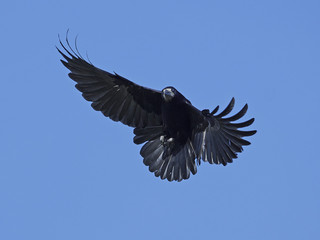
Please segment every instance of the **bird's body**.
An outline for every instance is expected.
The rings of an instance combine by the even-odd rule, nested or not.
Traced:
[[[85,99],[92,102],[92,107],[96,110],[115,121],[119,121],[134,128],[134,143],[139,144],[146,142],[140,151],[145,165],[149,166],[149,170],[162,179],[181,181],[189,178],[190,173],[195,174],[197,170],[195,158],[200,165],[200,160],[225,165],[237,156],[237,152],[242,152],[242,146],[251,144],[242,137],[254,135],[256,131],[241,131],[237,129],[253,124],[254,119],[239,123],[232,123],[244,116],[247,110],[247,105],[238,113],[231,117],[224,118],[234,107],[234,98],[229,104],[226,109],[219,114],[214,115],[218,110],[218,106],[210,114],[209,110],[201,111],[194,107],[191,102],[173,87],[167,87],[160,91],[142,87],[116,74],[112,74],[97,68],[83,59],[79,53],[74,52],[67,41],[70,51],[60,42],[69,57],[58,49],[66,61],[61,60],[64,65],[71,71],[70,78],[77,82],[76,87],[82,94]]]
[[[179,96],[169,102],[163,101],[162,106],[162,115],[164,131],[168,138],[173,138],[179,140],[177,141],[185,142],[186,138],[191,138],[191,131],[192,131],[190,111],[189,110],[189,106],[185,99]]]

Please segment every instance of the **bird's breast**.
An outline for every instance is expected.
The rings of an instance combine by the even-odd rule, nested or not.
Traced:
[[[169,104],[164,104],[162,108],[162,115],[164,126],[164,128],[168,135],[173,138],[180,137],[186,138],[191,134],[190,123],[190,118],[189,113],[185,105],[186,104],[182,104],[168,103]]]

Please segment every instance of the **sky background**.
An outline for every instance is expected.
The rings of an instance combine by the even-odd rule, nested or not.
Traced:
[[[320,1],[297,0],[239,1],[118,1],[13,1],[2,2],[0,13],[1,78],[0,171],[0,239],[8,240],[133,239],[292,239],[320,239],[320,161],[319,157],[320,49]],[[63,39],[68,28],[71,43],[78,34],[78,46],[83,56],[87,51],[91,61],[98,67],[115,72],[141,85],[156,89],[171,85],[175,87],[200,109],[226,106],[233,96],[236,100],[235,113],[247,102],[249,109],[245,120],[255,116],[255,122],[250,129],[257,129],[258,133],[248,139],[252,142],[235,162],[225,167],[204,163],[199,166],[197,174],[180,183],[163,181],[153,175],[143,163],[139,152],[141,147],[132,143],[132,128],[114,122],[93,110],[74,87],[74,83],[67,75],[68,71],[59,61],[60,57],[54,46],[59,44],[58,33]]]

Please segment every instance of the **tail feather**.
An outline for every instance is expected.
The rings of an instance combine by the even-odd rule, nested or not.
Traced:
[[[146,166],[149,166],[149,170],[154,173],[156,177],[160,177],[162,179],[166,179],[169,181],[181,181],[190,177],[190,171],[192,174],[196,174],[197,170],[195,162],[195,156],[192,144],[189,140],[183,145],[174,141],[165,143],[161,142],[160,137],[149,141],[141,148],[140,154],[144,159],[143,161]]]

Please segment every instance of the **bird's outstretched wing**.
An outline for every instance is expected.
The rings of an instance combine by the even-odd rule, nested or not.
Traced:
[[[201,159],[206,162],[225,165],[232,162],[234,158],[237,158],[237,153],[242,151],[244,145],[250,145],[250,142],[242,138],[244,137],[254,135],[257,130],[247,131],[239,130],[239,128],[243,128],[249,126],[254,122],[254,117],[244,122],[233,123],[243,117],[247,111],[248,107],[247,103],[237,114],[230,117],[223,118],[232,111],[235,101],[233,97],[229,104],[221,113],[214,115],[218,110],[219,106],[214,109],[211,113],[207,110],[203,110],[202,113],[205,117],[206,123],[197,124],[194,130],[192,141],[196,158],[197,158],[199,164]]]
[[[77,83],[75,86],[78,90],[82,92],[82,96],[87,100],[93,103],[90,105],[96,110],[101,112],[106,116],[115,121],[119,121],[131,127],[141,127],[162,125],[161,106],[161,93],[158,91],[146,88],[138,85],[116,74],[112,74],[98,68],[84,60],[79,53],[74,51],[70,46],[68,40],[66,40],[68,48],[60,41],[61,46],[67,53],[63,53],[58,47],[58,50],[65,60],[61,60],[64,66],[70,70],[69,77]]]

